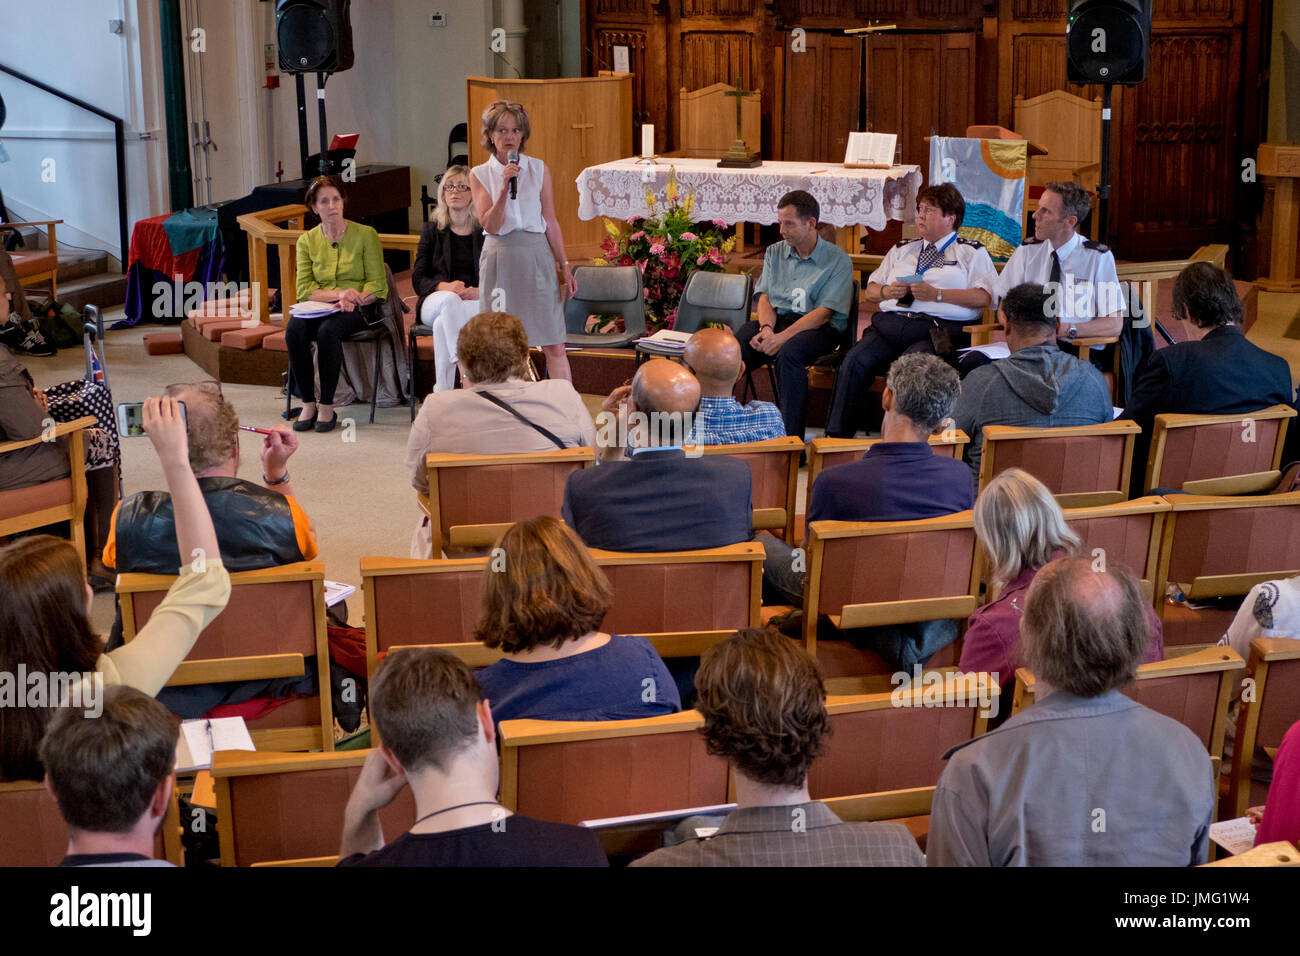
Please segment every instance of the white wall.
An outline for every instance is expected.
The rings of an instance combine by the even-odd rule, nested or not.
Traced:
[[[411,165],[411,228],[420,223],[420,183],[427,183],[433,193],[433,177],[445,169],[448,132],[456,123],[466,121],[466,75],[491,75],[490,32],[493,25],[491,0],[354,0],[351,15],[355,61],[353,69],[331,76],[325,86],[329,134],[359,132],[357,163],[382,162]],[[271,93],[274,157],[266,171],[266,181],[274,180],[275,158],[283,163],[286,179],[299,176],[297,117],[293,76],[284,75],[279,89]],[[306,77],[309,153],[319,148],[314,75]],[[267,8],[265,42],[274,42],[273,4],[263,4]],[[449,19],[446,28],[430,27],[429,14],[441,10]]]
[[[154,0],[50,0],[21,5],[21,14],[8,11],[0,35],[0,62],[126,120],[127,232],[136,220],[166,211],[166,148],[160,109],[157,12]],[[0,91],[8,108],[8,119],[0,137],[11,161],[0,164],[0,186],[15,217],[64,219],[58,231],[60,242],[103,248],[120,258],[112,124],[5,74],[0,74]],[[53,160],[54,182],[44,182],[42,175],[45,159]],[[109,33],[109,19],[124,20],[122,35]],[[153,137],[142,141],[141,132]]]

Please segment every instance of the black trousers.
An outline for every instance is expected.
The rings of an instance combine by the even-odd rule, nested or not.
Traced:
[[[342,364],[344,340],[367,327],[367,318],[375,316],[370,310],[377,308],[381,303],[372,304],[350,312],[337,312],[322,318],[304,319],[294,316],[289,319],[286,329],[286,344],[294,381],[304,402],[317,402],[311,343],[316,342],[320,381],[320,403],[332,404]]]
[[[841,365],[835,394],[826,429],[827,436],[850,438],[866,427],[865,401],[875,377],[886,374],[891,363],[901,355],[915,352],[934,353],[930,332],[936,325],[948,332],[953,349],[964,347],[969,344],[969,334],[962,331],[965,322],[936,319],[918,313],[888,312],[882,311],[872,315],[872,325],[849,351]]]
[[[834,350],[842,334],[827,323],[817,328],[800,332],[785,343],[774,357],[751,347],[750,342],[759,330],[759,322],[751,320],[740,326],[736,334],[747,371],[752,371],[774,361],[777,381],[777,399],[788,435],[804,437],[808,386],[806,367],[822,356]],[[782,332],[800,318],[800,313],[777,313],[775,331]]]

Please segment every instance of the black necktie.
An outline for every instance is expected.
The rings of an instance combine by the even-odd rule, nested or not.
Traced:
[[[1051,268],[1048,279],[1048,284],[1059,284],[1061,280],[1061,265],[1057,251],[1051,252]]]

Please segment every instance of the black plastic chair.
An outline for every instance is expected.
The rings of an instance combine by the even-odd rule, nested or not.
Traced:
[[[381,341],[388,339],[394,364],[397,365],[396,345],[386,326],[382,322],[361,330],[343,340],[346,343],[373,342],[375,358],[372,379],[372,393],[370,397],[370,406],[369,423],[374,424],[381,363]],[[294,382],[292,364],[290,364],[286,381],[286,404],[285,419],[292,419],[293,386]],[[414,400],[412,396],[412,419],[414,414]]]

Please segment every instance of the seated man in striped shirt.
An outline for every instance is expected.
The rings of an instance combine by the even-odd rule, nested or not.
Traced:
[[[756,400],[743,405],[734,398],[734,386],[744,372],[740,344],[729,329],[709,327],[700,329],[691,336],[685,348],[684,363],[692,370],[700,384],[701,396],[690,444],[716,445],[755,442],[784,436],[786,431],[780,410],[772,403]]]

